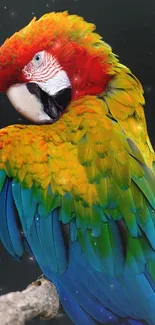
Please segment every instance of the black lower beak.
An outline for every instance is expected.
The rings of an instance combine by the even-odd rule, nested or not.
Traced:
[[[25,86],[27,86],[27,88],[31,94],[35,95],[42,104],[44,112],[50,117],[53,121],[54,122],[59,119],[59,118],[66,109],[71,100],[72,94],[72,92],[71,87],[70,87],[63,89],[55,94],[55,95],[50,96],[37,85],[39,84],[33,83],[29,83]]]

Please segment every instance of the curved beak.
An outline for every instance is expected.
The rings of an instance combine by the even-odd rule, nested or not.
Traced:
[[[42,103],[39,99],[35,94],[30,93],[28,89],[27,84],[15,84],[8,88],[7,92],[6,93],[11,103],[16,110],[23,116],[27,119],[34,122],[35,123],[39,124],[46,123],[52,123],[52,119],[44,112],[44,108]]]

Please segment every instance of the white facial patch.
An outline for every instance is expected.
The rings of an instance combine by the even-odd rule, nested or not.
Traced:
[[[65,71],[64,70],[60,70],[54,77],[45,82],[37,82],[37,83],[41,89],[47,93],[47,94],[51,96],[54,95],[60,91],[69,87],[71,87],[71,84],[69,79]]]
[[[66,72],[64,71],[59,63],[56,58],[46,51],[42,51],[37,53],[36,53],[32,60],[25,66],[23,70],[23,74],[27,80],[27,81],[32,82],[38,84],[41,89],[51,96],[54,95],[63,89],[65,89],[72,86]]]

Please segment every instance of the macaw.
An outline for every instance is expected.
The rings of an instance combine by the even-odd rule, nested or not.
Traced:
[[[121,64],[109,45],[96,33],[94,24],[86,23],[82,17],[64,12],[44,14],[39,20],[34,19],[24,28],[6,40],[0,48],[0,91],[5,92],[15,109],[22,115],[31,121],[30,125],[11,125],[0,130],[0,239],[10,254],[18,260],[22,257],[24,250],[30,250],[45,276],[55,284],[63,308],[75,325],[111,324],[116,325],[155,325],[155,180],[154,167],[155,155],[148,136],[143,107],[145,103],[141,84],[128,68]]]

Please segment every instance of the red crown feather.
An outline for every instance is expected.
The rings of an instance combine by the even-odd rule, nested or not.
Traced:
[[[24,28],[5,41],[5,42],[0,48],[0,91],[5,91],[12,84],[23,81],[21,78],[21,72],[24,67],[33,57],[36,53],[45,49],[55,55],[64,68],[68,72],[70,79],[74,75],[70,64],[71,58],[74,63],[74,58],[76,58],[76,64],[83,80],[86,78],[89,70],[89,77],[87,81],[87,86],[90,86],[91,82],[105,79],[101,87],[103,91],[104,86],[111,76],[115,74],[114,69],[115,65],[117,65],[117,60],[110,48],[107,44],[103,42],[101,38],[98,34],[94,33],[95,25],[85,22],[81,17],[74,15],[70,15],[66,12],[58,13],[53,12],[45,15],[38,20],[35,18]],[[80,78],[81,90],[86,84],[82,85],[82,81]],[[82,67],[85,67],[85,74],[83,75]],[[72,80],[73,84],[76,80]]]

